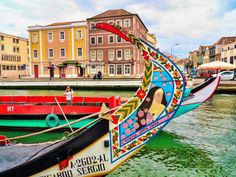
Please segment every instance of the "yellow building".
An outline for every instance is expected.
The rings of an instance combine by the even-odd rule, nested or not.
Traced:
[[[228,63],[233,64],[235,64],[236,66],[236,39],[235,41],[228,44],[226,44],[222,47],[221,56],[222,57],[221,60]]]
[[[29,59],[28,52],[29,54],[28,47],[28,39],[23,38],[21,37],[10,35],[11,34],[0,33],[0,77],[3,78],[14,78],[28,75]]]
[[[65,77],[69,78],[84,77],[85,73],[87,50],[87,34],[87,25],[86,21],[77,21],[75,22],[65,22],[55,23],[48,25],[44,26],[40,25],[28,27],[29,34],[30,60],[30,73],[32,77]]]
[[[146,34],[147,40],[152,46],[156,48],[157,42],[156,36],[157,35],[148,33]]]

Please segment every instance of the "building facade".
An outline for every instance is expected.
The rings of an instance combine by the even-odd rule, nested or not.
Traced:
[[[30,72],[31,76],[36,78],[41,77],[50,77],[48,78],[56,77],[63,78],[70,77],[68,78],[85,77],[86,75],[86,69],[87,45],[86,47],[87,39],[87,25],[86,21],[78,21],[74,22],[65,22],[55,23],[45,26],[40,25],[28,27],[29,34],[30,56]]]
[[[154,34],[147,33],[147,41],[155,48],[156,48],[157,42],[156,35]]]
[[[232,42],[223,46],[222,48],[221,55],[222,58],[220,59],[223,61],[231,64],[235,64],[236,66],[236,41]]]
[[[191,63],[191,67],[193,68],[197,68],[198,66],[198,51],[196,50],[192,52],[189,52],[189,59]]]
[[[3,33],[0,33],[0,77],[3,78],[17,78],[24,75],[24,76],[28,75],[29,59],[28,52],[29,54],[28,47],[28,40],[24,38],[7,34]]]
[[[146,40],[146,36],[148,31],[138,15],[137,14],[133,14],[122,9],[116,10],[109,10],[93,17],[87,19],[88,28],[89,52],[88,60],[89,59],[88,71],[91,78],[97,73],[101,71],[104,78],[137,78],[141,77],[143,73],[144,65],[142,58],[139,51],[130,43],[125,41],[118,36],[106,31],[95,28],[96,23],[103,22],[114,24],[117,24],[132,33],[136,36]]]

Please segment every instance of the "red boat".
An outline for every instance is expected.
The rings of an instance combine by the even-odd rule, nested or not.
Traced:
[[[5,122],[10,125],[12,120],[16,125],[16,121],[23,120],[30,120],[31,122],[39,120],[46,122],[45,126],[53,127],[59,125],[59,120],[65,120],[65,117],[71,120],[80,118],[80,117],[92,114],[96,112],[99,112],[103,103],[110,109],[121,105],[121,100],[119,96],[115,97],[116,96],[106,97],[85,97],[77,96],[73,98],[73,105],[67,105],[65,96],[0,96],[0,117],[1,121],[0,126],[4,126]],[[25,121],[21,121],[22,123]]]

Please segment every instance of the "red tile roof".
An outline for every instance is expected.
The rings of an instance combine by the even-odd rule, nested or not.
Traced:
[[[113,10],[108,10],[104,12],[92,17],[87,19],[88,20],[90,20],[104,18],[120,17],[125,16],[137,16],[138,18],[141,22],[146,30],[148,31],[147,27],[145,26],[143,22],[138,15],[139,14],[133,14],[123,9],[117,9]]]
[[[47,25],[45,26],[56,26],[69,25],[73,23],[82,22],[86,22],[84,21],[71,21],[67,22],[58,22]]]
[[[227,44],[234,42],[236,40],[236,36],[232,36],[228,37],[221,37],[218,41],[214,43],[214,45],[218,45]]]
[[[135,15],[123,9],[117,9],[115,10],[108,10],[95,16],[91,17],[91,18],[95,19],[93,18],[99,18],[114,17],[120,16]]]

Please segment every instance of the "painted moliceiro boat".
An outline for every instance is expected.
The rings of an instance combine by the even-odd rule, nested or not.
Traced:
[[[132,156],[169,123],[178,110],[183,100],[185,88],[183,76],[177,66],[170,60],[161,53],[153,48],[147,43],[141,39],[137,38],[118,26],[104,23],[99,23],[95,27],[109,31],[120,36],[127,41],[139,48],[144,59],[145,68],[144,75],[141,86],[134,95],[124,104],[115,110],[106,110],[101,112],[95,122],[86,129],[79,131],[72,131],[67,139],[43,145],[39,144],[27,146],[23,145],[13,145],[3,146],[0,150],[1,163],[0,176],[19,176],[23,177],[28,176],[37,176],[41,177],[58,176],[93,176],[104,175],[110,172]],[[187,99],[191,100],[190,96],[198,92],[200,96],[200,90],[192,90]],[[217,77],[213,80],[217,81]]]

